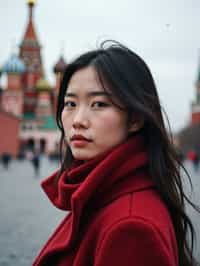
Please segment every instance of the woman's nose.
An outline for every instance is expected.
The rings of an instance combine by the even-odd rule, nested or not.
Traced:
[[[73,127],[77,129],[78,128],[88,128],[89,126],[89,118],[87,110],[83,109],[85,108],[80,108],[76,113],[73,120]]]

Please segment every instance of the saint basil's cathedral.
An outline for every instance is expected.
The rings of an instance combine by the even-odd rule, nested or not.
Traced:
[[[55,152],[58,146],[60,135],[55,121],[56,103],[60,82],[64,71],[67,66],[62,56],[60,58],[54,67],[55,81],[55,86],[53,87],[46,81],[41,53],[41,46],[38,40],[35,28],[34,26],[33,15],[35,4],[34,0],[27,1],[29,14],[28,21],[23,39],[19,47],[19,53],[17,56],[14,52],[1,68],[1,74],[7,75],[7,83],[4,89],[1,90],[0,103],[0,118],[2,131],[1,136],[0,153],[7,152],[14,156],[28,149],[36,149],[41,152],[44,152],[48,154]]]

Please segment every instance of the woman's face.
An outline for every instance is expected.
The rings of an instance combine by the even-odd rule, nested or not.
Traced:
[[[74,158],[80,160],[88,160],[93,158],[108,151],[126,140],[129,132],[128,125],[128,120],[126,112],[122,111],[113,104],[108,97],[108,93],[104,91],[98,79],[94,68],[89,66],[74,73],[69,82],[64,101],[64,107],[61,117],[67,143],[71,149]]]

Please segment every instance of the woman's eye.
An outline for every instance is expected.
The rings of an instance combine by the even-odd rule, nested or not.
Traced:
[[[66,101],[65,103],[64,101],[64,106],[70,108],[72,108],[76,106],[75,102],[71,101]]]
[[[97,102],[92,103],[92,107],[97,108],[101,107],[105,107],[109,106],[109,104],[104,102],[99,101]]]

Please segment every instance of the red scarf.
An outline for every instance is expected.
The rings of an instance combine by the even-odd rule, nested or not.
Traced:
[[[147,169],[148,165],[148,158],[143,139],[141,136],[137,135],[129,138],[126,142],[116,147],[106,155],[94,159],[80,165],[68,171],[64,171],[56,184],[55,180],[57,172],[42,182],[42,187],[53,204],[57,207],[63,210],[69,210],[70,214],[61,224],[63,233],[64,231],[63,227],[67,226],[65,231],[69,232],[58,246],[57,249],[52,250],[51,248],[51,240],[53,242],[53,236],[41,252],[36,261],[48,254],[57,250],[61,250],[70,246],[74,241],[77,236],[79,230],[80,222],[83,222],[82,216],[83,217],[87,209],[94,210],[101,207],[123,194],[134,191],[140,190],[149,186],[154,186],[150,177],[149,177]],[[79,183],[72,184],[67,181],[69,179]],[[55,243],[52,243],[54,247]]]
[[[113,149],[109,154],[101,156],[75,167],[68,171],[64,171],[61,175],[57,184],[55,181],[58,171],[41,183],[41,185],[52,203],[58,208],[69,211],[73,209],[74,201],[79,201],[81,198],[81,205],[83,205],[92,197],[97,197],[97,194],[104,194],[106,190],[112,189],[114,183],[119,182],[119,180],[133,174],[137,169],[147,165],[148,158],[143,139],[141,136],[133,136],[124,143]],[[67,180],[74,180],[74,184]]]

